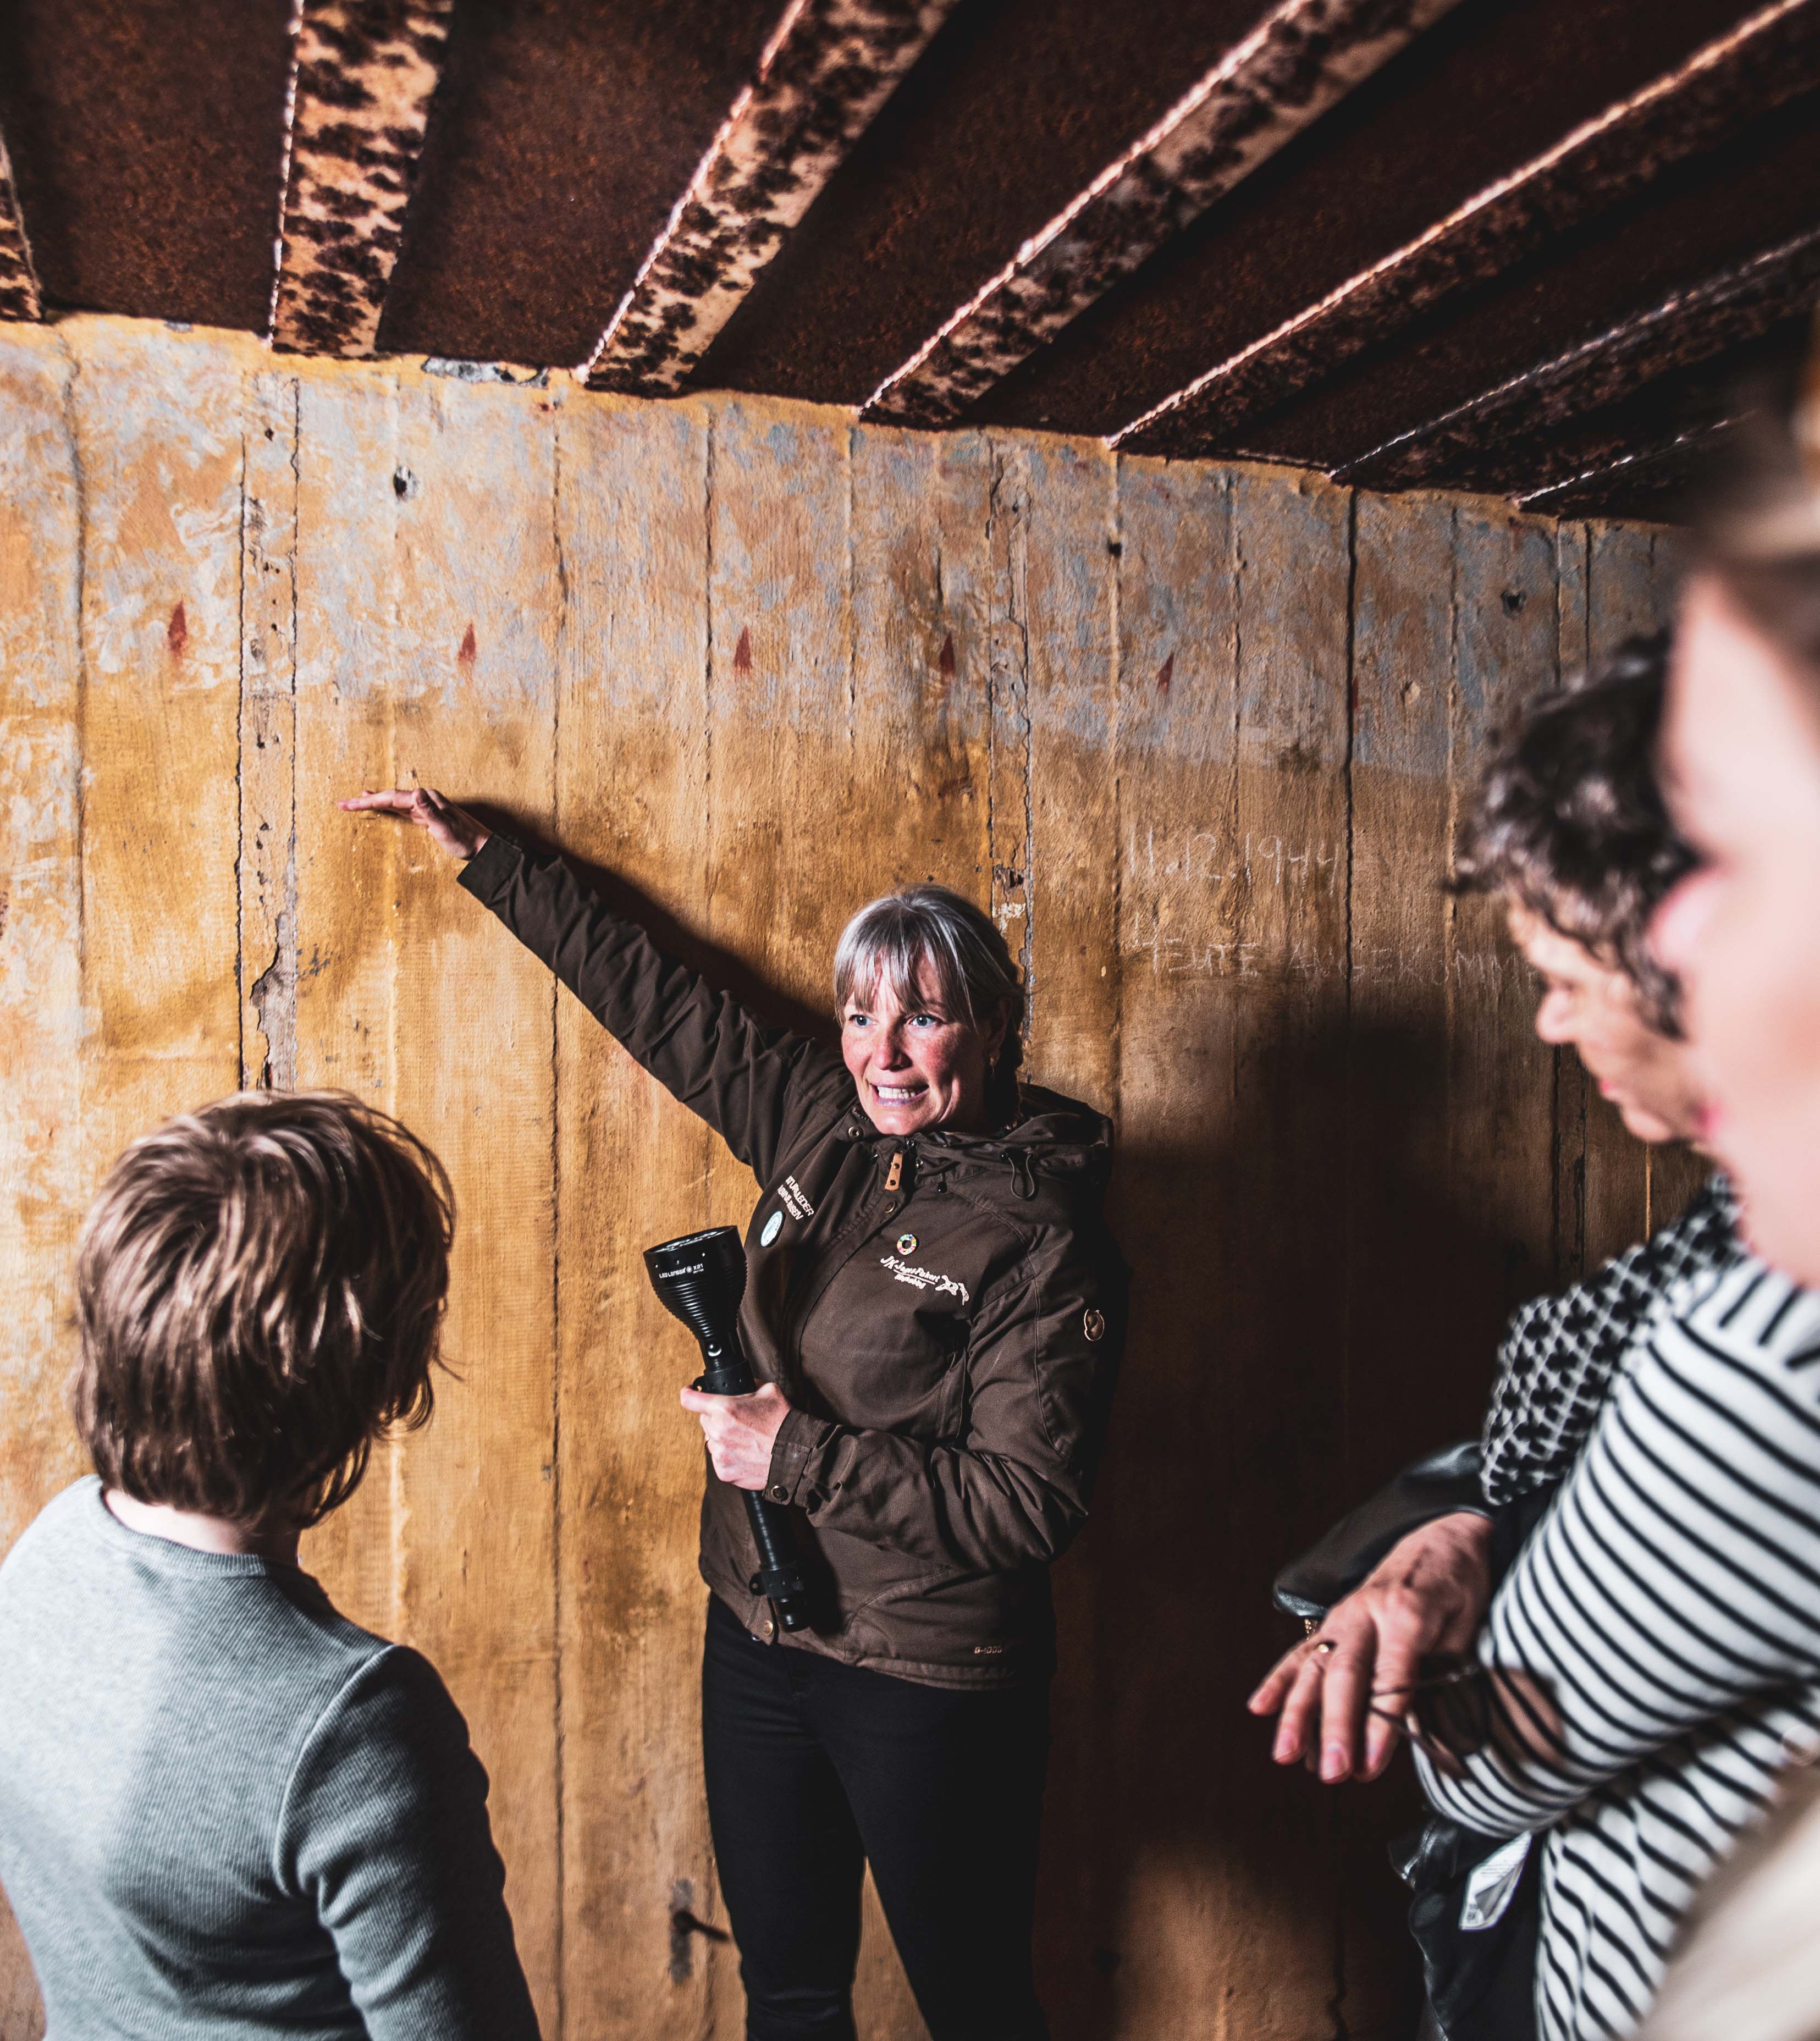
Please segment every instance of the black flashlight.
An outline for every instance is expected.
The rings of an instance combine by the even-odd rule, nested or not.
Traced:
[[[701,1351],[704,1370],[692,1386],[698,1391],[719,1395],[752,1394],[757,1387],[740,1340],[737,1320],[747,1274],[744,1250],[738,1230],[723,1226],[695,1233],[649,1248],[643,1256],[654,1287],[665,1307],[692,1332]],[[794,1533],[788,1508],[743,1490],[745,1505],[761,1564],[750,1582],[751,1591],[772,1601],[781,1629],[793,1632],[809,1627],[807,1589],[796,1553]]]

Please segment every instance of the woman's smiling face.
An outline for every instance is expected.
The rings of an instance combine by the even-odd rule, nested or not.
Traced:
[[[1002,1014],[988,1030],[944,1010],[934,969],[925,958],[918,968],[918,1000],[904,1005],[882,979],[863,999],[857,992],[846,1001],[842,1016],[842,1054],[868,1116],[882,1133],[907,1135],[940,1124],[969,1132],[986,1126],[987,1075],[1005,1033]]]

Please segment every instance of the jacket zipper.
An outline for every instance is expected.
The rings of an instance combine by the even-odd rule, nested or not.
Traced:
[[[869,1214],[864,1206],[827,1245],[830,1251],[852,1238],[852,1245],[835,1260],[831,1256],[816,1272],[817,1280],[787,1305],[776,1344],[781,1365],[800,1375],[800,1353],[797,1339],[801,1328],[833,1283],[876,1227],[880,1218],[892,1216],[892,1208],[888,1205],[881,1215],[875,1207]],[[892,1151],[883,1190],[887,1198],[895,1198],[901,1186],[903,1165],[914,1142]]]

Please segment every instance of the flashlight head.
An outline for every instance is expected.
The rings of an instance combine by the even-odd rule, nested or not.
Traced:
[[[705,1387],[719,1388],[707,1378],[738,1374],[750,1377],[738,1334],[738,1315],[746,1284],[746,1264],[738,1230],[723,1226],[683,1236],[647,1249],[643,1257],[654,1288],[666,1309],[689,1328],[702,1350]]]

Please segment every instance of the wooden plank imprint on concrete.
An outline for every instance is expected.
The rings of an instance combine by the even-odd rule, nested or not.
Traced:
[[[1528,987],[1489,907],[1440,891],[1486,731],[1532,691],[1662,618],[1677,564],[1662,533],[1515,516],[1483,499],[1369,496],[1284,470],[1112,456],[1098,444],[998,431],[930,436],[813,407],[717,396],[675,402],[426,376],[403,365],[274,360],[253,342],[81,317],[0,336],[0,1039],[10,1082],[0,1099],[0,1547],[82,1467],[62,1406],[69,1246],[100,1171],[132,1135],[245,1081],[344,1088],[404,1116],[446,1159],[458,1198],[456,1290],[434,1423],[378,1451],[361,1493],[307,1542],[306,1562],[353,1619],[424,1648],[448,1679],[486,1768],[520,1944],[548,2035],[675,2041],[739,2028],[740,1986],[708,1841],[699,1754],[698,1433],[675,1404],[694,1356],[649,1293],[639,1252],[665,1234],[750,1215],[751,1178],[465,895],[420,832],[335,810],[339,795],[418,778],[569,853],[681,954],[778,1019],[826,1028],[834,942],[851,911],[893,883],[934,877],[990,909],[1030,975],[1028,1076],[1083,1097],[1118,1126],[1114,1223],[1135,1274],[1135,1326],[1091,1525],[1056,1574],[1061,1661],[1037,1948],[1056,2041],[1285,2041],[1401,2021],[1413,1979],[1377,1834],[1402,1812],[1392,1795],[1346,1807],[1270,1764],[1242,1698],[1285,1638],[1267,1580],[1370,1480],[1477,1421],[1501,1315],[1517,1297],[1633,1238],[1684,1189],[1685,1165],[1645,1158],[1575,1072],[1532,1040]],[[868,1896],[858,2009],[872,2041],[919,2041],[921,2024]],[[29,1966],[0,1913],[0,2041],[41,2033]]]

